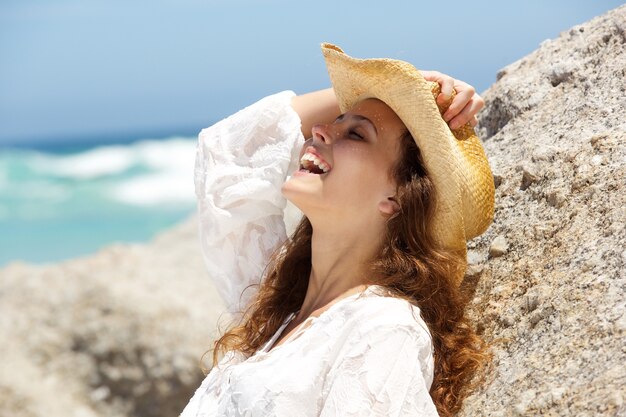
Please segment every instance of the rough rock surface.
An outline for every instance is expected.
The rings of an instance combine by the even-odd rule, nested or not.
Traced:
[[[199,366],[201,354],[209,348],[223,306],[208,278],[200,255],[196,219],[192,218],[157,238],[149,245],[114,245],[90,256],[47,266],[32,266],[17,261],[0,270],[0,416],[177,416],[204,377]]]
[[[465,416],[566,415],[574,416],[626,415],[626,52],[626,5],[561,33],[557,39],[544,41],[538,50],[499,71],[496,83],[482,94],[487,104],[479,114],[478,130],[496,177],[496,210],[494,223],[485,235],[471,242],[470,261],[481,271],[475,289],[473,315],[488,340],[494,341],[495,364],[491,383],[468,399],[464,411]],[[489,256],[490,248],[499,246],[503,237],[509,249],[498,257]]]
[[[495,360],[492,381],[466,401],[465,416],[562,415],[626,415],[626,274],[626,198],[626,5],[544,42],[535,52],[499,71],[496,83],[482,95],[488,104],[479,114],[479,131],[494,171],[497,190],[495,222],[484,236],[470,242],[467,289],[475,293],[471,312],[484,335],[494,343]],[[147,245],[116,245],[89,256],[45,267],[14,263],[0,270],[0,416],[177,416],[200,382],[199,359],[217,333],[215,326],[223,307],[203,268],[196,231],[196,219],[192,217]]]

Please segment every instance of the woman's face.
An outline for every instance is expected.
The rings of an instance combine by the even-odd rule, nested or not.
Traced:
[[[390,174],[391,169],[399,158],[400,140],[406,128],[397,115],[382,101],[375,99],[366,99],[356,104],[352,109],[341,115],[332,124],[317,124],[312,129],[312,138],[306,140],[300,153],[300,167],[282,187],[283,195],[303,211],[306,216],[313,221],[315,216],[322,215],[342,221],[352,221],[359,222],[368,221],[386,214],[392,214],[397,206],[394,201],[388,198],[395,196],[395,184]]]

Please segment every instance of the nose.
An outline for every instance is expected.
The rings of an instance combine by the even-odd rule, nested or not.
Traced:
[[[312,126],[311,130],[313,139],[321,141],[329,145],[332,141],[332,133],[329,128],[327,124],[317,124]]]

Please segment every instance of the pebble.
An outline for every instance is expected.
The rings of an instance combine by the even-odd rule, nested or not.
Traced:
[[[480,264],[476,264],[472,265],[469,265],[466,270],[465,275],[466,277],[471,278],[475,277],[479,275],[483,272],[484,268],[484,265]]]
[[[467,261],[469,265],[475,265],[480,264],[487,260],[487,255],[476,250],[470,249],[467,252]]]
[[[525,190],[531,185],[539,180],[539,179],[538,175],[534,172],[527,168],[524,168],[522,172],[522,176],[520,188],[521,190]]]
[[[505,254],[508,250],[508,244],[504,236],[498,235],[492,242],[489,250],[489,254],[491,258],[499,257]]]
[[[503,177],[501,175],[495,174],[493,176],[494,181],[494,185],[496,189],[501,185],[503,181]]]

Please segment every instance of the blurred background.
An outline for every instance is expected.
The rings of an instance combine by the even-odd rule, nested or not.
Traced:
[[[113,242],[142,242],[190,215],[195,209],[193,170],[196,135],[200,130],[268,94],[288,89],[301,93],[329,86],[319,46],[322,41],[334,42],[354,57],[390,57],[409,61],[419,68],[438,70],[472,84],[480,94],[492,84],[499,69],[536,49],[543,40],[557,37],[560,32],[621,5],[620,1],[590,1],[460,2],[371,1],[349,2],[297,2],[282,0],[251,1],[183,0],[170,1],[4,0],[0,3],[0,267],[15,259],[35,263],[52,262],[89,254]]]

